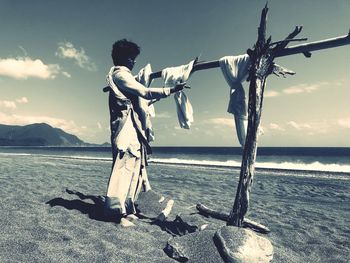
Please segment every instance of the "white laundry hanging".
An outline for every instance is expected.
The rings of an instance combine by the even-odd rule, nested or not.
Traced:
[[[240,143],[242,147],[244,146],[247,128],[247,101],[242,83],[247,77],[249,72],[250,60],[248,54],[236,56],[228,56],[222,57],[219,61],[221,69],[226,81],[230,87],[230,98],[227,112],[234,114],[235,123],[237,136]]]
[[[190,75],[195,60],[193,60],[187,64],[175,67],[169,67],[162,70],[162,78],[165,83],[165,87],[172,87],[179,83],[187,81]],[[181,128],[189,129],[193,121],[194,121],[193,116],[193,109],[191,104],[184,91],[180,91],[174,94],[174,99],[175,99],[178,118],[179,124]]]

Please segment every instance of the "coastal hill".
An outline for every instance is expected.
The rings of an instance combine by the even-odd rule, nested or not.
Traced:
[[[11,125],[6,125],[0,124],[0,146],[78,146],[89,145],[81,140],[76,136],[65,132],[61,129],[53,127],[45,123],[36,123],[32,124],[23,126]]]

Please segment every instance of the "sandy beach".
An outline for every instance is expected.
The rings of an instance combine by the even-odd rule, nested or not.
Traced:
[[[153,190],[163,194],[167,198],[174,198],[175,204],[167,225],[162,226],[155,224],[152,219],[162,208],[162,204],[151,204],[141,196],[139,207],[148,216],[137,221],[135,227],[124,228],[103,218],[97,197],[104,194],[110,171],[110,162],[73,159],[48,158],[39,156],[18,156],[2,155],[0,159],[1,206],[0,225],[0,262],[176,262],[163,251],[169,239],[189,230],[178,231],[171,227],[176,215],[181,213],[183,219],[209,225],[205,231],[215,230],[226,223],[222,221],[205,217],[197,213],[195,206],[199,202],[211,208],[223,211],[228,213],[233,203],[239,173],[238,169],[221,168],[198,166],[183,166],[151,163],[148,171]],[[247,217],[270,227],[271,233],[263,236],[271,241],[274,247],[274,262],[349,262],[350,258],[350,202],[350,185],[349,174],[341,174],[334,176],[329,173],[258,169],[256,174],[251,196],[251,206]],[[189,262],[216,262],[211,258],[200,258]],[[224,261],[218,256],[219,263]]]

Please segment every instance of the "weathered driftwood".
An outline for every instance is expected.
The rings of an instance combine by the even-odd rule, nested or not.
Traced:
[[[267,77],[273,72],[276,67],[273,61],[280,50],[283,50],[293,38],[301,32],[302,27],[296,27],[284,40],[271,44],[271,37],[266,40],[266,25],[268,9],[266,5],[262,12],[260,24],[258,31],[258,38],[253,50],[249,49],[247,52],[250,57],[251,65],[249,76],[250,83],[249,88],[248,119],[248,123],[247,134],[243,152],[240,175],[239,181],[233,207],[228,218],[228,225],[232,225],[240,227],[244,221],[244,217],[248,210],[250,192],[254,177],[258,138],[258,132],[262,110],[264,89],[265,89]],[[283,72],[283,67],[281,71]]]
[[[305,55],[305,57],[311,57],[311,52],[314,51],[332,48],[346,45],[350,45],[350,31],[349,34],[342,36],[314,42],[297,45],[282,49],[275,53],[275,57],[280,57],[297,54],[301,53]],[[197,71],[220,67],[219,60],[214,60],[210,61],[202,61],[195,64],[193,68],[192,73]],[[162,71],[158,71],[151,74],[150,77],[151,79],[160,78]],[[287,42],[294,41],[300,41],[305,40],[304,38],[300,39],[293,40],[293,38],[289,38]],[[103,90],[105,93],[111,89],[108,87],[104,87]],[[272,43],[269,45],[279,44],[282,41],[277,41],[279,42]]]
[[[213,210],[201,204],[197,204],[197,206],[196,207],[200,214],[221,220],[227,222],[229,218],[229,214],[227,214]],[[266,234],[270,232],[269,228],[261,224],[247,218],[244,218],[243,222],[242,227],[249,228],[257,232],[261,233]]]
[[[280,57],[297,54],[303,54],[307,57],[310,57],[312,51],[316,51],[326,49],[342,46],[350,44],[350,31],[349,34],[342,36],[318,41],[309,43],[306,43],[286,48],[280,50],[273,55],[276,57]],[[210,61],[206,61],[198,62],[194,67],[192,71],[193,72],[207,69],[216,68],[220,67],[219,60],[214,60]],[[161,71],[158,71],[151,74],[151,79],[160,78],[161,76]],[[306,40],[305,38],[299,39],[288,38],[283,41],[288,43],[292,41],[301,41]],[[277,41],[279,42],[272,43],[269,45],[279,44],[282,41]],[[300,26],[296,28],[301,28]]]
[[[272,72],[273,64],[273,57],[269,50],[270,39],[266,40],[266,31],[267,7],[266,5],[262,12],[260,25],[258,29],[258,39],[254,47],[254,50],[248,50],[247,52],[250,57],[251,65],[249,76],[250,83],[249,88],[248,119],[248,123],[246,139],[243,152],[240,175],[239,181],[233,207],[228,218],[227,224],[241,227],[243,223],[244,218],[249,206],[249,197],[251,188],[253,181],[255,169],[255,162],[257,149],[258,133],[258,129],[260,124],[260,120],[263,100],[263,94],[266,83],[267,76]]]
[[[168,201],[166,206],[157,217],[156,220],[162,222],[164,222],[170,214],[174,203],[174,199],[173,201],[172,199]]]
[[[346,35],[338,37],[309,43],[302,44],[285,48],[279,51],[275,54],[275,57],[280,57],[292,55],[300,53],[304,53],[311,54],[310,52],[319,50],[332,48],[341,46],[348,45],[350,44],[350,32]]]

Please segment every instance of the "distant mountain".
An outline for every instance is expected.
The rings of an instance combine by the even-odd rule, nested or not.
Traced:
[[[61,129],[53,127],[45,123],[36,123],[31,125],[22,126],[4,125],[0,124],[0,146],[83,146],[88,144],[81,140],[76,136],[65,132]]]

